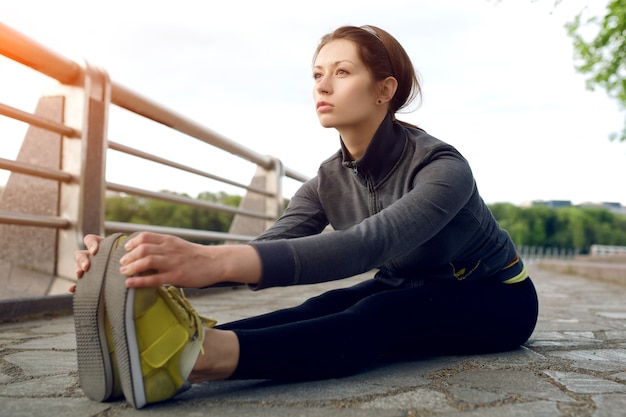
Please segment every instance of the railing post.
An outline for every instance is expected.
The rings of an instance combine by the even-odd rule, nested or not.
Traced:
[[[252,218],[248,216],[238,214],[234,216],[229,232],[233,234],[259,235],[273,224],[283,211],[283,205],[282,184],[284,173],[284,167],[280,160],[273,158],[271,170],[258,165],[255,174],[250,183],[251,187],[264,190],[265,194],[253,191],[248,191],[242,200],[239,208],[251,211],[262,212],[267,216],[267,219],[257,218]]]
[[[282,213],[284,201],[282,185],[285,173],[284,167],[281,161],[277,158],[273,158],[273,170],[268,171],[266,181],[266,190],[274,195],[274,198],[266,197],[266,203],[265,212],[268,216],[272,216],[273,220],[265,220],[265,229],[268,229]]]
[[[56,261],[58,229],[2,223],[0,227],[0,299],[39,297],[47,295],[54,280],[56,269]],[[57,216],[59,204],[59,182],[13,171],[0,198],[0,210],[23,216]],[[31,125],[27,130],[16,160],[21,163],[46,169],[59,169],[61,163],[60,158],[63,138],[62,134]],[[38,101],[34,115],[59,124],[63,121],[64,96],[42,96]]]
[[[72,228],[60,231],[58,239],[57,262],[57,277],[74,278],[73,251],[83,247],[82,239],[85,234],[91,233],[103,235],[104,231],[105,177],[108,114],[111,92],[110,80],[106,72],[99,68],[93,67],[86,63],[84,67],[84,83],[82,88],[63,85],[58,86],[66,94],[65,124],[81,132],[80,140],[64,137],[62,153],[62,169],[74,175],[77,181],[61,184],[59,215],[72,221]]]

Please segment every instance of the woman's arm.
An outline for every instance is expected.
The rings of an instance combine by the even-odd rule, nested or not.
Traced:
[[[313,235],[322,232],[328,224],[328,221],[321,205],[318,192],[318,179],[315,177],[300,187],[291,199],[287,209],[273,225],[254,240],[255,241],[285,239]]]
[[[135,235],[123,245],[128,252],[121,258],[120,273],[127,277],[126,283],[127,287],[148,287],[166,284],[184,287],[200,288],[209,286],[222,282],[232,282],[246,284],[257,284],[261,276],[261,265],[259,256],[255,249],[249,245],[230,245],[214,246],[195,244],[174,236],[144,232]],[[91,266],[91,257],[96,254],[103,237],[95,235],[86,235],[83,241],[87,249],[75,252],[74,257],[76,268],[76,275],[79,279]],[[76,289],[74,284],[68,290],[73,293]]]
[[[128,252],[121,258],[120,272],[128,277],[125,284],[129,287],[147,287],[167,284],[184,287],[200,288],[210,286],[222,282],[233,282],[245,284],[253,284],[258,283],[261,276],[261,261],[255,249],[249,245],[204,245],[193,243],[174,236],[143,232],[125,242],[125,248]]]
[[[128,277],[127,282],[128,287],[142,287],[166,284],[187,287],[206,287],[222,282],[232,282],[246,284],[257,284],[260,280],[262,268],[260,258],[256,250],[251,245],[205,245],[195,244],[173,236],[144,232],[127,241],[125,247],[129,252],[121,259],[120,272]],[[328,223],[321,208],[316,189],[316,182],[315,178],[305,184],[293,197],[287,210],[275,224],[255,240],[271,240],[298,237],[321,232]],[[86,235],[83,241],[87,249],[75,252],[76,277],[80,278],[91,266],[90,256],[96,254],[103,237],[95,235]],[[75,291],[73,285],[69,291]]]
[[[378,213],[367,218],[349,229],[300,238],[263,242],[250,242],[259,252],[263,268],[262,279],[257,288],[306,284],[344,278],[376,268],[390,261],[413,251],[435,236],[455,217],[468,201],[475,191],[474,181],[469,164],[456,152],[444,147],[439,150],[426,165],[422,167],[412,180],[413,189]]]

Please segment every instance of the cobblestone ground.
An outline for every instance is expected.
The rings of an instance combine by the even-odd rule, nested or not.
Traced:
[[[540,416],[609,417],[626,416],[626,286],[577,276],[551,272],[529,265],[540,296],[540,318],[537,328],[527,345],[515,351],[489,355],[441,357],[383,365],[350,378],[298,383],[275,383],[264,381],[229,381],[199,384],[172,400],[137,411],[127,406],[125,402],[97,403],[86,398],[78,386],[73,318],[67,316],[0,324],[0,417],[53,415],[76,416],[165,416],[173,413],[189,416],[440,416],[444,417],[465,416]],[[202,314],[225,322],[297,304],[304,299],[330,288],[349,285],[365,277],[356,277],[347,281],[304,287],[251,292],[246,289],[224,289],[205,295],[192,297],[192,302]]]

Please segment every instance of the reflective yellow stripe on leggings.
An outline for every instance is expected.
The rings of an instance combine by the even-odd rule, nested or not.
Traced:
[[[516,275],[506,280],[502,281],[505,284],[513,284],[521,282],[528,278],[528,274],[527,272],[526,265],[524,264],[521,271]],[[511,264],[506,267],[508,268],[520,261],[517,257],[516,260]]]

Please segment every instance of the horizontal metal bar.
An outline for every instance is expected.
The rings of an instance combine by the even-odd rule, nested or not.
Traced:
[[[57,122],[51,121],[13,107],[0,103],[0,114],[29,124],[73,138],[80,138],[80,132],[74,129]]]
[[[51,169],[21,162],[0,158],[0,169],[4,169],[37,177],[59,181],[67,183],[71,182],[74,178],[74,176],[64,171]]]
[[[29,214],[0,211],[0,223],[6,224],[26,226],[30,226],[49,227],[61,229],[69,228],[71,224],[69,220],[60,217],[33,215]]]
[[[148,231],[156,233],[169,234],[190,239],[199,239],[215,241],[237,241],[246,242],[255,238],[255,236],[250,236],[210,231],[203,231],[191,229],[156,226],[108,221],[105,221],[104,227],[106,232],[112,232],[131,233],[139,231]]]
[[[285,176],[289,177],[290,178],[304,183],[310,179],[311,178],[299,172],[294,170],[287,167],[285,167]]]
[[[72,60],[68,59],[33,40],[4,24],[0,22],[0,54],[36,70],[65,84],[81,85],[84,72],[82,67]]]
[[[271,157],[258,153],[227,138],[153,101],[134,92],[118,83],[111,82],[111,102],[114,104],[159,123],[179,131],[213,146],[217,147],[254,163],[268,169],[273,168],[273,162]]]
[[[204,177],[251,191],[267,196],[274,197],[274,194],[259,188],[253,187],[243,184],[199,170],[147,153],[121,144],[115,142],[109,141],[108,145],[110,149],[121,152],[164,165],[168,166]]]
[[[114,183],[107,182],[106,186],[107,190],[125,193],[132,195],[141,196],[158,200],[166,201],[213,210],[268,220],[273,220],[274,217],[263,213],[238,209],[240,208],[219,204],[213,203],[172,194],[163,193],[150,191]]]
[[[112,82],[111,103],[143,116],[250,161],[268,170],[273,168],[273,162],[271,156],[263,155],[224,137],[201,125],[190,120],[159,104],[140,95],[117,83]],[[53,51],[0,22],[0,54],[32,68],[65,84],[82,85],[85,71],[81,65]],[[293,169],[285,168],[285,176],[303,182],[309,178]]]

